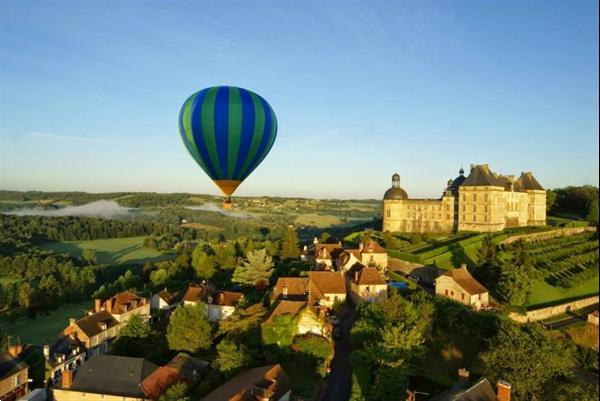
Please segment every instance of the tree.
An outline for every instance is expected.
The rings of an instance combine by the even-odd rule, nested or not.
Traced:
[[[209,280],[214,275],[215,271],[215,264],[212,256],[207,253],[204,248],[204,245],[197,245],[192,254],[192,264],[195,270],[198,277],[205,280]]]
[[[189,306],[180,306],[172,313],[167,330],[167,338],[170,350],[186,351],[193,353],[203,349],[208,349],[212,343],[211,327],[207,319],[204,306],[200,305],[193,305]]]
[[[274,264],[271,256],[267,255],[265,248],[251,252],[247,256],[247,260],[242,263],[242,265],[236,268],[232,278],[232,282],[248,286],[254,285],[256,286],[262,283],[267,283],[272,274]]]
[[[517,249],[513,254],[513,256],[505,261],[501,265],[501,276],[497,286],[499,293],[504,301],[513,306],[524,306],[527,302],[533,279],[535,274],[532,267],[528,264],[523,252],[521,252]]]
[[[300,250],[299,245],[298,236],[294,228],[290,225],[287,229],[285,236],[282,243],[281,260],[294,259],[299,258],[300,254]]]
[[[217,357],[215,361],[216,365],[220,372],[227,376],[230,376],[242,367],[246,366],[250,362],[250,357],[244,344],[239,344],[227,337],[217,345]]]
[[[25,282],[19,286],[18,295],[18,301],[19,305],[23,308],[29,308],[31,299],[32,291],[31,284],[30,286],[29,282]]]
[[[94,249],[90,248],[87,248],[83,250],[82,257],[84,261],[91,265],[96,263],[96,253]]]
[[[169,387],[164,394],[160,396],[159,401],[189,401],[192,399],[188,395],[188,388],[186,384],[182,382],[177,382]]]
[[[115,342],[113,343],[112,350],[115,354],[123,356],[140,356],[147,339],[151,335],[151,330],[148,324],[146,323],[141,315],[135,314],[129,318],[129,319],[121,329]]]
[[[541,396],[544,388],[558,378],[564,376],[569,376],[571,367],[575,364],[574,354],[572,345],[561,339],[553,338],[551,334],[537,325],[520,325],[508,320],[502,322],[497,335],[490,342],[489,350],[480,356],[483,372],[491,381],[504,380],[512,384],[515,399],[524,400],[542,400]]]
[[[599,220],[599,206],[598,199],[595,199],[590,202],[587,210],[586,219],[589,223],[598,226]]]

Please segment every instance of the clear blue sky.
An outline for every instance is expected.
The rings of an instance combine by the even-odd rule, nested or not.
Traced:
[[[305,1],[182,2],[100,1],[84,3],[0,1],[0,187],[6,189],[190,192],[219,193],[187,153],[178,135],[177,116],[185,97],[202,88],[223,83],[253,89],[268,100],[278,116],[279,136],[269,156],[238,190],[237,195],[281,195],[315,197],[381,197],[396,170],[402,177],[402,186],[414,197],[437,197],[448,179],[457,175],[460,164],[489,163],[491,168],[506,175],[531,170],[545,187],[598,183],[598,1],[349,2]]]

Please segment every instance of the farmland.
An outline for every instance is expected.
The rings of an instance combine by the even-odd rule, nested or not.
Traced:
[[[81,241],[69,241],[45,243],[39,247],[58,253],[66,253],[74,257],[80,258],[85,249],[94,249],[98,263],[111,265],[122,264],[141,264],[150,261],[157,261],[171,258],[170,254],[143,247],[143,242],[145,237],[130,237],[126,238],[117,238],[97,240]]]

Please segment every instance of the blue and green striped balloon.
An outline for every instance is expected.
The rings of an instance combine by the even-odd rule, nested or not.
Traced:
[[[223,192],[226,197],[230,196],[236,189],[256,168],[271,150],[277,134],[277,122],[274,112],[266,100],[252,91],[232,86],[215,86],[196,92],[185,101],[179,115],[179,130],[184,143],[189,152],[198,164]]]

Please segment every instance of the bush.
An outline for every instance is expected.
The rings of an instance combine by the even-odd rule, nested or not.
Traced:
[[[331,343],[325,338],[317,335],[311,334],[305,334],[307,335],[298,336],[294,339],[294,343],[293,345],[295,350],[301,352],[311,355],[319,359],[324,360],[329,360],[333,352],[333,348]]]

